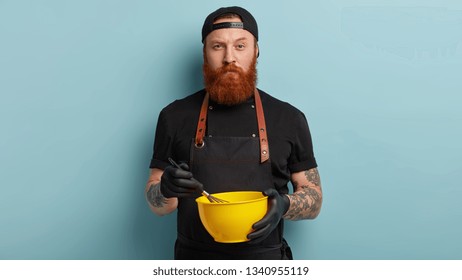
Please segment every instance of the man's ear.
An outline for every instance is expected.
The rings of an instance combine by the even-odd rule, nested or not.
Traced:
[[[258,59],[259,55],[259,47],[257,42],[256,44],[256,56]]]

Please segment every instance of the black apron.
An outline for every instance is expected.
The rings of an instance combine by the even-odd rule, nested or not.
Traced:
[[[264,115],[259,93],[255,90],[255,102],[259,132],[259,137],[205,137],[209,96],[206,92],[201,109],[196,136],[192,141],[190,153],[190,169],[196,179],[203,183],[205,189],[210,193],[234,191],[263,191],[269,188],[274,188],[269,157],[269,152]],[[290,249],[282,238],[283,230],[283,220],[265,241],[259,244],[252,245],[247,242],[228,244],[215,242],[203,226],[200,220],[195,198],[179,198],[177,222],[178,228],[178,236],[175,246],[175,259],[291,259]]]

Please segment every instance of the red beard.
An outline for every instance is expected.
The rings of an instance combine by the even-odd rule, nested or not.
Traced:
[[[214,70],[210,69],[208,63],[204,61],[203,69],[205,88],[209,94],[211,99],[219,104],[227,105],[230,106],[239,104],[245,102],[253,95],[257,80],[256,61],[256,56],[255,56],[247,72],[233,64],[229,64]]]

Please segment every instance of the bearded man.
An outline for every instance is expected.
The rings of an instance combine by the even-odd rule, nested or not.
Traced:
[[[177,211],[177,239],[175,245],[175,259],[292,259],[291,250],[283,236],[283,219],[298,220],[316,218],[320,212],[322,201],[321,183],[313,150],[311,137],[307,121],[303,113],[288,103],[283,102],[256,88],[257,75],[256,66],[259,53],[257,24],[253,16],[246,10],[240,7],[224,7],[207,16],[202,29],[203,54],[204,58],[203,70],[205,89],[171,103],[162,110],[159,115],[154,143],[154,151],[150,166],[150,174],[145,190],[148,203],[152,211],[160,216]],[[245,242],[233,243],[222,243],[214,241],[201,223],[195,199],[200,195],[204,185],[209,193],[237,191],[260,191],[268,197],[268,209],[265,216],[254,224]],[[169,164],[169,157],[183,163],[180,169]],[[289,194],[289,180],[293,187],[293,192]]]

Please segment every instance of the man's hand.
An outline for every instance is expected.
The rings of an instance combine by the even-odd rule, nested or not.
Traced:
[[[164,196],[168,198],[173,197],[191,197],[195,196],[200,193],[203,189],[203,185],[201,183],[194,179],[192,173],[188,171],[189,167],[184,163],[179,165],[183,168],[181,169],[172,166],[168,166],[164,171],[161,178],[160,186],[161,192]]]
[[[286,194],[281,195],[274,189],[268,189],[263,192],[264,195],[268,196],[268,210],[266,214],[260,221],[256,222],[253,226],[254,231],[247,236],[250,240],[251,243],[257,243],[261,242],[268,237],[271,232],[277,227],[282,217],[287,211],[289,207],[290,203],[289,199]]]

